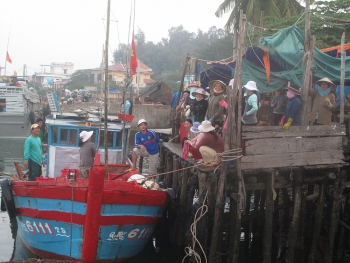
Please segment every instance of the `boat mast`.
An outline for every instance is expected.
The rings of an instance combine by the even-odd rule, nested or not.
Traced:
[[[105,74],[104,78],[105,82],[104,99],[104,138],[105,158],[105,166],[106,170],[105,179],[108,179],[108,146],[107,142],[108,136],[107,119],[108,113],[108,91],[109,87],[108,74],[108,59],[109,41],[109,37],[110,17],[110,4],[111,0],[108,0],[107,13],[107,23],[106,30],[105,51],[105,61],[104,59],[105,65]]]

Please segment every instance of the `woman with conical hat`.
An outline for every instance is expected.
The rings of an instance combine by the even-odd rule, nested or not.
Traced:
[[[310,123],[317,125],[327,125],[331,124],[332,110],[336,107],[335,96],[332,92],[335,90],[336,86],[330,79],[326,78],[322,78],[315,83],[313,90],[309,90],[309,96],[313,98],[313,105],[309,119]]]
[[[226,100],[226,96],[225,98],[224,93],[226,89],[226,84],[223,82],[219,80],[212,80],[208,84],[212,94],[209,99],[209,103],[208,108],[206,113],[206,117],[212,124],[215,128],[218,133],[222,134],[222,130],[225,119],[225,108],[221,106],[220,106],[219,102],[222,100]]]

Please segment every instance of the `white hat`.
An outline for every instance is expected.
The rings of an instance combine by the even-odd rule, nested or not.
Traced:
[[[200,122],[194,122],[192,127],[190,129],[191,132],[196,133],[200,133],[200,130],[197,128],[200,126]]]
[[[233,87],[234,85],[234,79],[231,79],[229,83],[229,86]]]
[[[80,134],[80,139],[83,141],[81,142],[85,142],[92,136],[93,132],[94,131],[82,131]]]
[[[200,124],[202,125],[199,125],[198,130],[200,130],[202,132],[209,132],[215,130],[215,129],[212,125],[210,121],[204,121]]]
[[[138,122],[138,126],[142,123],[146,123],[147,126],[147,123],[145,119],[140,119]]]
[[[205,94],[207,92],[202,88],[197,88],[194,92],[193,91],[191,95],[194,96],[196,96],[198,94],[203,95],[204,99],[205,98],[208,96]]]
[[[248,81],[246,85],[244,85],[245,88],[249,90],[252,90],[259,91],[257,88],[256,83],[253,81]]]

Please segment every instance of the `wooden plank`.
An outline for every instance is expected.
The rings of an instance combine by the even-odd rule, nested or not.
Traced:
[[[343,157],[344,159],[342,151],[319,151],[315,152],[295,153],[287,153],[256,155],[242,156],[242,170],[264,169],[269,168],[294,167],[317,165],[323,165],[327,164],[331,165],[340,164],[346,164],[342,161]]]
[[[319,138],[298,138],[294,137],[290,138],[256,139],[245,141],[245,155],[257,155],[261,154],[272,153],[276,154],[279,153],[286,153],[309,152],[321,151],[336,150],[342,150],[342,137],[338,136],[339,137]]]
[[[245,140],[249,139],[268,138],[276,138],[280,137],[284,138],[289,137],[297,137],[320,136],[346,136],[345,130],[345,126],[338,124],[333,124],[331,125],[323,125],[301,126],[291,126],[287,131],[282,129],[280,126],[242,126],[243,131],[242,136]]]

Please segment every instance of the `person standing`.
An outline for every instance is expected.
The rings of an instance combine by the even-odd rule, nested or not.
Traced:
[[[212,90],[214,94],[210,96],[208,109],[207,110],[206,117],[211,123],[215,128],[215,132],[220,133],[218,134],[222,135],[222,130],[225,118],[225,108],[221,106],[220,106],[219,102],[223,100],[227,101],[225,95],[224,97],[224,92],[226,89],[226,84],[219,80],[214,80],[209,82],[209,88]]]
[[[38,136],[40,132],[40,126],[36,123],[32,125],[31,126],[31,135],[25,140],[24,149],[24,161],[23,165],[26,169],[28,167],[29,171],[28,180],[31,181],[35,181],[38,176],[39,178],[42,174],[42,166],[46,167],[45,166],[42,149],[41,140]]]
[[[332,92],[336,86],[332,81],[327,78],[319,79],[315,84],[315,90],[309,90],[308,95],[313,98],[313,105],[310,116],[309,121],[315,125],[327,125],[331,124],[331,120],[332,112],[336,105],[335,100],[335,96]]]
[[[288,102],[288,98],[285,96],[281,90],[277,90],[275,91],[275,95],[273,98],[271,102],[271,106],[273,109],[273,118],[272,125],[279,125],[279,123],[284,114]]]
[[[284,113],[286,122],[282,125],[284,130],[288,130],[291,125],[293,126],[297,126],[301,125],[300,115],[301,109],[300,88],[296,84],[292,84],[291,86],[286,88],[287,90],[287,96],[289,100],[286,108],[285,115]]]
[[[80,134],[80,138],[79,142],[80,150],[79,149],[80,155],[80,162],[79,166],[80,170],[80,177],[85,178],[89,178],[89,172],[94,163],[94,158],[96,153],[96,149],[95,144],[91,141],[91,137],[93,133],[93,131],[82,131]]]
[[[242,117],[245,125],[255,125],[258,123],[257,118],[257,113],[259,106],[258,107],[259,104],[257,95],[257,91],[259,91],[257,88],[256,83],[253,81],[248,81],[246,85],[244,85],[248,98],[245,105],[244,112]]]
[[[207,112],[208,106],[208,101],[204,99],[208,98],[207,97],[205,94],[205,90],[202,88],[197,88],[196,91],[192,92],[192,96],[196,97],[195,98],[193,109],[194,122],[200,122],[204,121],[206,112]]]
[[[136,164],[138,156],[149,157],[149,173],[154,176],[157,172],[158,161],[159,155],[159,148],[158,146],[159,138],[155,131],[147,128],[147,123],[145,119],[140,119],[138,122],[139,133],[138,131],[135,135],[135,147],[132,154],[132,161],[133,165],[131,169],[134,170],[136,169]]]

